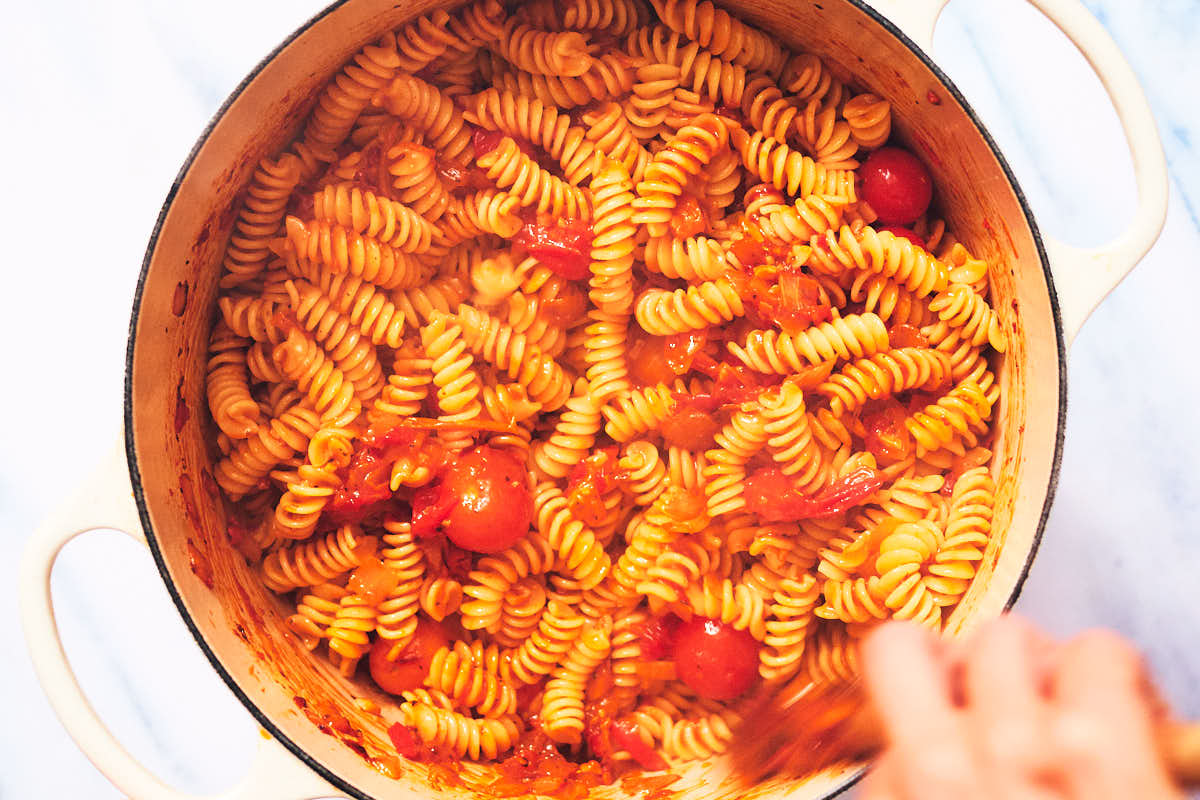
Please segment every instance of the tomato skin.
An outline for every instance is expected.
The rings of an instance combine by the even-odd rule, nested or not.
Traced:
[[[720,430],[720,425],[711,411],[706,411],[695,406],[680,405],[675,412],[661,423],[660,431],[666,444],[694,452],[699,452],[712,447],[715,434]]]
[[[898,225],[890,225],[879,228],[880,232],[888,232],[899,238],[904,238],[923,249],[927,247],[926,241],[915,232],[909,228]]]
[[[672,613],[664,616],[651,618],[641,628],[638,635],[643,660],[653,661],[670,658],[675,649],[678,633],[683,621]]]
[[[648,770],[665,770],[668,765],[659,753],[653,748],[645,744],[639,735],[636,722],[628,719],[611,721],[609,735],[612,743],[616,748],[624,750],[629,753],[641,768]]]
[[[894,147],[885,147],[874,151],[860,169],[863,197],[876,212],[881,222],[890,225],[909,225],[914,222],[927,210],[932,198],[932,181],[926,167],[909,151]]]
[[[734,629],[731,625],[709,618],[696,617],[680,626],[675,637],[675,658],[678,677],[702,697],[718,700],[733,700],[751,687],[758,675],[759,645],[747,631]]]
[[[864,440],[866,448],[881,463],[895,463],[906,459],[914,446],[911,434],[905,426],[907,412],[893,397],[875,403],[863,411],[862,422],[866,432]]]
[[[697,198],[690,194],[685,194],[678,201],[670,223],[675,238],[685,239],[703,232],[708,228],[708,219]]]
[[[526,486],[525,467],[509,453],[482,445],[465,453],[455,462],[449,465],[443,478],[442,490],[455,501],[445,520],[444,531],[447,537],[459,547],[479,553],[494,553],[511,546],[528,532],[533,514],[532,498]]]
[[[802,494],[796,489],[793,479],[784,475],[778,467],[771,466],[756,470],[747,476],[743,493],[747,511],[754,513],[766,522],[781,522],[831,516],[846,511],[863,502],[883,485],[883,480],[875,470],[863,467],[836,481],[815,495],[810,496]]]
[[[420,741],[413,730],[398,722],[388,728],[387,732],[397,752],[402,756],[409,759],[416,759],[421,753]]]
[[[412,638],[393,661],[387,657],[396,642],[380,637],[373,643],[368,658],[369,671],[374,682],[384,691],[395,694],[421,687],[437,650],[449,645],[449,638],[441,625],[421,618]]]
[[[590,224],[586,220],[573,218],[564,220],[555,220],[550,224],[528,222],[511,240],[514,246],[522,247],[532,256],[556,274],[568,280],[582,280],[590,276],[591,248],[594,234]]]

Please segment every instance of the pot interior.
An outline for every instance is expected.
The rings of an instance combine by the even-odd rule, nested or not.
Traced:
[[[283,623],[289,612],[230,545],[222,502],[213,474],[213,455],[206,443],[205,361],[222,257],[244,186],[258,161],[279,151],[294,134],[326,81],[349,57],[386,30],[438,5],[430,0],[401,3],[350,0],[325,11],[268,57],[228,101],[194,149],[164,207],[145,262],[133,315],[127,381],[126,425],[133,482],[148,537],[180,611],[217,669],[265,727],[347,792],[359,796],[453,796],[472,794],[488,768],[468,767],[462,775],[398,761],[379,716],[360,711],[356,697],[390,704],[364,681],[353,683],[304,649]],[[1037,235],[1013,178],[955,90],[871,11],[846,0],[730,0],[722,5],[796,49],[816,53],[838,73],[892,101],[894,129],[931,166],[942,216],[961,241],[991,265],[992,301],[1009,336],[1009,350],[998,373],[1003,393],[992,420],[997,432],[993,470],[998,486],[994,533],[978,576],[946,627],[953,635],[1001,612],[1014,598],[1037,544],[1057,469],[1064,386],[1062,350],[1051,286]],[[746,792],[731,786],[720,761],[693,765],[669,790],[697,800],[784,794],[797,798],[824,797],[845,783],[854,770],[835,770],[800,784],[767,784]],[[630,786],[598,789],[597,796],[625,796]]]

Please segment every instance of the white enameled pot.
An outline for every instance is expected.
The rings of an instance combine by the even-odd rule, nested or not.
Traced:
[[[352,686],[285,631],[283,607],[227,543],[223,513],[203,436],[205,355],[220,262],[238,192],[260,159],[275,152],[291,137],[326,79],[362,46],[384,31],[438,5],[437,0],[344,0],[311,20],[265,59],[231,96],[198,140],[164,205],[145,258],[132,315],[126,379],[124,440],[108,464],[35,534],[25,554],[20,579],[22,618],[34,665],[53,706],[81,749],[118,788],[135,799],[165,800],[185,797],[156,779],[121,747],[95,714],[72,674],[59,640],[50,594],[49,577],[59,550],[76,535],[101,528],[121,529],[148,546],[188,627],[219,674],[271,736],[249,775],[224,798],[296,800],[319,797],[466,797],[488,768],[467,768],[467,787],[432,783],[424,766],[402,764],[399,776],[385,776],[356,750],[320,730],[293,699],[307,697],[311,713],[338,713],[363,732],[367,747],[387,751],[387,736],[376,717],[361,712],[351,699],[371,690]],[[813,53],[892,101],[895,129],[931,165],[946,221],[971,250],[991,264],[994,302],[1011,343],[1000,374],[1002,397],[995,415],[998,488],[995,533],[976,580],[946,627],[955,635],[1011,606],[1035,552],[1052,498],[1062,445],[1067,346],[1088,315],[1154,243],[1165,219],[1168,187],[1164,157],[1148,104],[1131,70],[1102,26],[1075,0],[1029,0],[1069,36],[1100,76],[1123,123],[1133,160],[1140,205],[1125,234],[1104,247],[1084,251],[1041,236],[1010,169],[965,100],[928,55],[942,0],[745,0],[727,0],[723,5],[802,49]],[[845,788],[862,770],[841,768],[802,782],[766,784],[744,793],[729,785],[721,762],[694,764],[671,789],[683,800],[828,797]],[[622,797],[620,787],[602,787],[596,797]]]

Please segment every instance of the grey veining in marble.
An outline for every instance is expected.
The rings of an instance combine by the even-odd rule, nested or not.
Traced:
[[[106,4],[67,1],[15,4],[0,27],[0,95],[5,98],[0,144],[3,157],[4,312],[0,317],[7,391],[0,392],[0,502],[5,530],[0,555],[10,586],[22,545],[34,525],[111,446],[119,427],[124,344],[134,283],[157,210],[197,133],[231,89],[262,55],[320,7],[320,2],[116,0]],[[1060,635],[1101,624],[1128,634],[1145,650],[1170,699],[1185,713],[1200,718],[1200,535],[1200,474],[1193,459],[1200,448],[1200,371],[1193,366],[1200,251],[1200,65],[1193,48],[1200,31],[1200,8],[1194,0],[1086,0],[1123,49],[1146,88],[1162,133],[1173,180],[1170,216],[1159,244],[1086,325],[1070,355],[1068,432],[1057,501],[1018,609]],[[212,792],[233,782],[246,768],[256,737],[253,722],[211,670],[183,628],[147,555],[123,537],[99,534],[69,546],[54,583],[67,649],[97,708],[131,750],[167,780],[186,790]],[[1082,59],[1058,33],[1019,0],[953,0],[937,32],[934,55],[965,93],[998,140],[1027,192],[1043,230],[1078,244],[1099,244],[1117,233],[1134,208],[1132,175],[1114,112]],[[0,798],[118,797],[117,793],[74,747],[49,709],[15,634],[15,598],[0,593],[0,619],[10,628],[9,646],[0,650],[0,704],[9,718],[0,728]]]

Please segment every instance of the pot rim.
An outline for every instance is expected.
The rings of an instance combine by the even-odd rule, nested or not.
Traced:
[[[170,575],[149,516],[134,440],[133,394],[133,363],[138,324],[146,281],[164,222],[181,185],[202,147],[227,111],[265,67],[300,36],[350,0],[336,0],[296,28],[253,67],[217,109],[196,140],[171,185],[152,230],[135,289],[127,345],[123,396],[125,449],[134,499],[151,554],[168,592],[191,635],[214,670],[260,726],[310,768],[336,788],[357,800],[375,800],[371,796],[345,781],[285,734],[242,688],[212,650],[188,610]],[[1043,503],[1031,547],[1004,609],[1009,611],[1019,597],[1039,548],[1058,484],[1064,443],[1067,393],[1066,347],[1058,298],[1044,242],[1024,192],[993,137],[961,91],[931,57],[887,17],[862,0],[846,0],[906,46],[945,86],[969,117],[997,161],[1015,195],[1031,233],[1046,281],[1054,327],[1059,370],[1058,407],[1054,451]],[[825,796],[825,800],[841,795],[863,777],[865,766],[844,780],[842,784]]]

